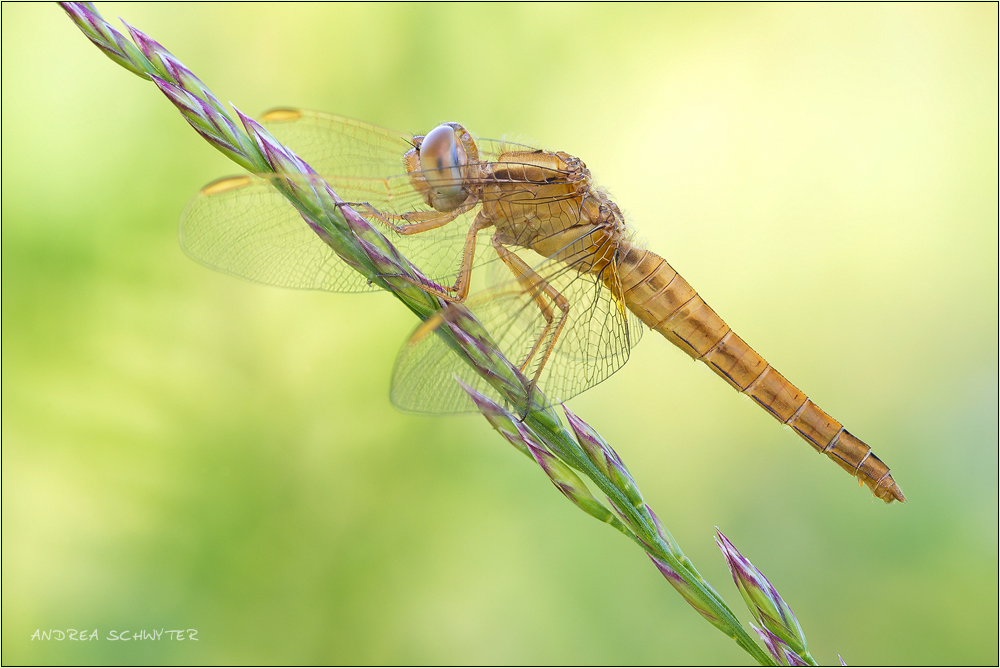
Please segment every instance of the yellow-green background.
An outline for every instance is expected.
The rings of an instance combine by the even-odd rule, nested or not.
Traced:
[[[994,663],[998,661],[997,504],[997,5],[484,6],[140,5],[98,4],[106,18],[122,17],[163,43],[225,100],[254,115],[279,104],[320,109],[411,132],[456,119],[484,137],[512,132],[583,157],[651,247],[666,257],[746,340],[888,462],[909,501],[889,508],[707,370],[650,334],[621,373],[569,404],[617,447],[653,507],[709,581],[748,618],[711,536],[717,524],[771,579],[795,610],[818,660],[854,663]],[[415,319],[389,295],[345,296],[267,288],[210,271],[184,257],[175,240],[178,213],[203,183],[238,170],[197,136],[156,89],[105,58],[55,5],[4,5],[2,10],[3,658],[4,663],[735,663],[750,659],[684,604],[634,545],[569,505],[538,470],[477,418],[401,415],[386,399],[392,359]],[[110,642],[110,630],[197,628],[198,642]],[[99,629],[99,642],[30,641],[35,629]]]

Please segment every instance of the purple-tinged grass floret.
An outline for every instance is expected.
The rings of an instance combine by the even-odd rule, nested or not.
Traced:
[[[775,659],[779,665],[796,666],[807,666],[809,665],[805,660],[792,650],[778,637],[766,629],[762,629],[750,622],[751,628],[757,633],[764,643],[769,652]]]
[[[207,107],[204,101],[192,94],[157,76],[153,75],[152,80],[163,93],[178,109],[194,130],[218,149],[229,156],[238,155],[242,152],[240,147],[234,144],[219,131],[218,124],[212,116],[213,110]]]
[[[594,430],[585,422],[563,405],[563,409],[571,428],[575,434],[578,442],[594,465],[614,482],[617,487],[626,495],[634,507],[643,508],[645,504],[636,484],[629,471],[613,448]]]
[[[557,457],[540,445],[536,438],[522,422],[515,422],[519,435],[529,450],[532,456],[559,491],[584,512],[601,521],[614,524],[619,521],[610,510],[596,499],[582,479]]]
[[[496,402],[479,392],[457,378],[456,381],[469,396],[477,408],[494,428],[511,444],[527,456],[532,457],[530,450],[526,444],[521,438],[516,426],[516,418]]]
[[[115,62],[135,74],[148,80],[155,67],[138,48],[102,18],[91,3],[61,2],[60,5],[90,41]]]
[[[674,588],[698,613],[715,626],[725,631],[725,623],[712,613],[711,609],[706,605],[706,601],[701,598],[698,593],[683,576],[664,561],[647,552],[647,555],[661,573]]]
[[[716,541],[726,560],[735,582],[749,609],[764,629],[773,634],[798,655],[804,657],[809,656],[807,643],[803,632],[793,612],[766,577],[747,559],[734,546],[721,532],[717,530]]]

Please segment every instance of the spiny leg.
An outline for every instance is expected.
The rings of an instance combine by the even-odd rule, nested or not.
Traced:
[[[408,280],[427,293],[441,298],[449,302],[462,302],[466,299],[470,286],[477,235],[479,231],[494,224],[492,220],[480,212],[470,227],[466,239],[461,262],[455,284],[450,287],[446,286],[442,289],[422,282],[417,282],[406,276],[400,276],[403,280]]]
[[[449,212],[440,212],[435,210],[406,212],[401,214],[386,215],[366,202],[358,203],[365,209],[367,213],[398,233],[402,235],[410,235],[428,231],[442,227],[473,208],[478,201],[470,198],[470,201]],[[389,219],[396,218],[408,221],[404,224],[396,224]]]
[[[520,368],[523,374],[543,343],[548,338],[545,349],[531,380],[531,390],[535,387],[542,371],[566,323],[569,310],[569,302],[550,283],[533,271],[527,263],[507,248],[494,235],[492,243],[500,258],[511,271],[519,282],[531,296],[546,321],[544,329],[533,345]],[[563,311],[550,337],[549,333],[556,317],[552,304]],[[548,301],[543,297],[548,297]]]

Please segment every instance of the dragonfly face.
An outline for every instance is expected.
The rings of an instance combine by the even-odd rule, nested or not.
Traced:
[[[475,167],[479,160],[479,152],[474,140],[465,128],[456,123],[446,123],[438,126],[425,136],[413,137],[414,148],[406,152],[403,162],[410,176],[413,188],[422,195],[427,205],[439,212],[452,212],[467,202],[470,196],[476,195],[474,185],[476,176]],[[470,169],[470,155],[472,165]]]
[[[430,187],[431,199],[428,203],[439,211],[449,211],[455,208],[465,200],[468,194],[465,190],[463,168],[469,164],[467,154],[456,136],[456,129],[449,124],[444,124],[437,127],[429,133],[418,143],[416,148],[419,157],[420,173],[414,173],[415,177],[424,179]]]

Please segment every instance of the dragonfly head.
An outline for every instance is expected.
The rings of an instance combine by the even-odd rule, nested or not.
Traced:
[[[464,144],[472,139],[465,137],[467,133],[460,125],[453,123],[446,123],[438,126],[422,138],[416,138],[419,142],[417,146],[421,173],[432,191],[432,205],[439,210],[453,209],[462,203],[468,196],[464,184],[463,168],[468,164],[468,153]]]

